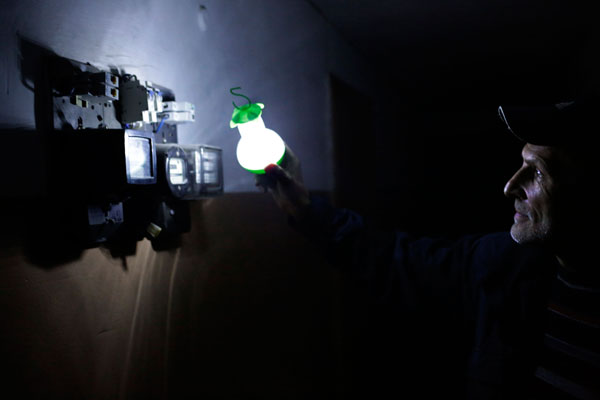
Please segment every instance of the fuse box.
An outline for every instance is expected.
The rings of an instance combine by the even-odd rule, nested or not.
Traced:
[[[39,126],[51,131],[55,150],[50,170],[54,172],[55,190],[80,205],[71,208],[87,212],[68,214],[77,216],[71,225],[86,230],[74,236],[85,247],[112,244],[114,249],[135,249],[131,244],[146,237],[161,250],[177,243],[176,237],[190,229],[189,201],[218,196],[223,193],[223,178],[221,149],[209,144],[178,144],[177,125],[195,122],[195,106],[189,102],[176,100],[174,92],[168,88],[117,69],[103,70],[89,64],[53,55],[45,60],[46,72],[44,86],[49,88],[48,97],[52,106],[49,126]]]

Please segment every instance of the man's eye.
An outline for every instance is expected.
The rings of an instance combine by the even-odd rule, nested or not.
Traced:
[[[541,179],[543,176],[543,174],[541,170],[539,169],[535,169],[535,175],[537,179]]]

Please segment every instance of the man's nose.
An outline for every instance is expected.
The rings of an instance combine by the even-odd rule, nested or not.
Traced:
[[[519,169],[508,181],[504,187],[504,195],[507,197],[514,197],[524,199],[526,196],[525,192],[522,187],[521,182],[522,173],[522,169]]]

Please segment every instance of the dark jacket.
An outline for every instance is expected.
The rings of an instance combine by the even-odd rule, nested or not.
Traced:
[[[418,238],[404,232],[381,232],[371,228],[362,217],[351,211],[332,207],[322,199],[314,198],[308,217],[296,227],[317,243],[333,262],[345,270],[355,274],[366,283],[374,303],[392,307],[399,313],[428,313],[428,320],[439,318],[444,321],[444,328],[454,332],[449,337],[460,338],[464,359],[455,360],[464,380],[457,394],[462,398],[524,398],[529,380],[533,375],[536,356],[540,346],[549,285],[554,276],[557,265],[555,258],[537,246],[516,244],[506,232],[493,234],[468,236],[453,240]],[[428,378],[432,385],[441,380],[443,373]],[[402,376],[398,375],[398,384],[402,384]]]

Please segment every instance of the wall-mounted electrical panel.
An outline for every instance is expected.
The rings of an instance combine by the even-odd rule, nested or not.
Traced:
[[[145,237],[151,240],[156,249],[170,248],[178,242],[179,235],[190,230],[189,201],[222,195],[223,191],[223,173],[221,149],[212,145],[178,143],[177,125],[195,123],[195,106],[189,102],[176,100],[173,90],[118,70],[102,70],[88,64],[53,55],[45,58],[44,72],[36,83],[36,129],[46,131],[51,143],[49,169],[51,177],[52,196],[61,196],[71,203],[69,215],[63,222],[70,225],[72,236],[85,248],[103,244],[116,249],[135,249],[135,243]]]

